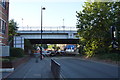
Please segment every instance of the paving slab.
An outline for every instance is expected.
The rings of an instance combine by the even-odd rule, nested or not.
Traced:
[[[39,78],[37,79],[42,78],[54,78],[52,72],[51,73],[51,68],[50,64],[51,62],[51,58],[47,57],[45,58],[42,60],[41,61],[39,57],[37,64],[36,62],[36,58],[31,58],[28,62],[23,64],[16,68],[14,72],[6,78],[8,78],[8,79],[12,78],[17,79],[15,78],[19,79],[18,78],[22,79],[20,78],[25,79],[29,79],[27,78],[32,79],[32,78],[36,79]]]

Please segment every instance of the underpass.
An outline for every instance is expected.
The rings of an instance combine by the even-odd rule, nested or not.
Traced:
[[[79,41],[79,39],[42,39],[42,43],[45,44],[77,44]],[[32,44],[41,44],[41,39],[29,39]]]

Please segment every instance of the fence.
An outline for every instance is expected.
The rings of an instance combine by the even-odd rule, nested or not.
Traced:
[[[56,60],[51,59],[51,70],[55,78],[59,80],[60,78],[60,64],[55,61]]]

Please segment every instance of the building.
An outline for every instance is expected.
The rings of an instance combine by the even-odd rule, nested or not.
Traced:
[[[0,0],[0,46],[7,46],[8,44],[8,27],[9,13],[9,0]]]
[[[9,0],[0,0],[0,57],[9,56],[9,52],[8,39],[8,24],[9,20],[8,22],[9,18]]]

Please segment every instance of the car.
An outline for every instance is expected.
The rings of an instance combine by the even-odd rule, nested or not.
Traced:
[[[68,48],[67,50],[66,48],[66,52],[74,52],[74,49],[72,49]]]
[[[51,58],[52,57],[56,55],[56,52],[51,50],[50,53]]]
[[[74,52],[76,48],[75,45],[67,45],[65,48],[65,52]]]
[[[63,50],[58,50],[57,52],[56,50],[56,55],[60,55],[61,56],[65,54],[65,51]]]
[[[49,55],[50,57],[51,52],[49,51],[43,51],[42,55],[43,53],[43,55],[48,57]]]

